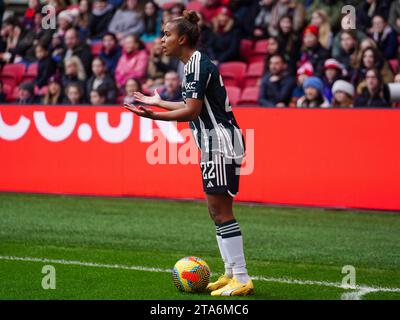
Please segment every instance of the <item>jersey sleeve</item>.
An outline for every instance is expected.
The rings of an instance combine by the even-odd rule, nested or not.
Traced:
[[[186,98],[189,98],[203,100],[205,95],[208,80],[209,74],[204,70],[205,68],[200,69],[200,65],[198,70],[195,69],[194,72],[192,72],[186,75],[185,92],[186,90]]]

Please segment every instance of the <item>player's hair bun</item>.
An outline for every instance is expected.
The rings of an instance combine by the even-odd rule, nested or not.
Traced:
[[[196,11],[191,11],[185,10],[183,13],[183,17],[191,23],[195,25],[197,25],[200,19]]]

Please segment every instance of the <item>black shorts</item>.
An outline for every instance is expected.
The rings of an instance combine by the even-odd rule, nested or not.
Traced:
[[[243,158],[235,159],[226,158],[219,154],[212,154],[202,158],[200,165],[202,175],[203,189],[206,194],[228,194],[235,197],[239,190],[239,181],[241,164]]]

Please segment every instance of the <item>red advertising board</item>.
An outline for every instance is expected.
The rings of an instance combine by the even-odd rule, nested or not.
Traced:
[[[197,163],[197,149],[186,123],[163,122],[140,118],[121,107],[57,106],[30,106],[8,105],[0,107],[0,191],[126,196],[143,196],[180,199],[203,198],[200,169]],[[396,110],[360,109],[304,109],[236,108],[234,112],[246,138],[247,156],[243,168],[237,200],[277,204],[400,210],[400,112]]]

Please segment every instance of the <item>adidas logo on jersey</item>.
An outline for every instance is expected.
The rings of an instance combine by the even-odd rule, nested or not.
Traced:
[[[207,185],[207,188],[214,187],[213,183],[210,181],[209,181]]]

